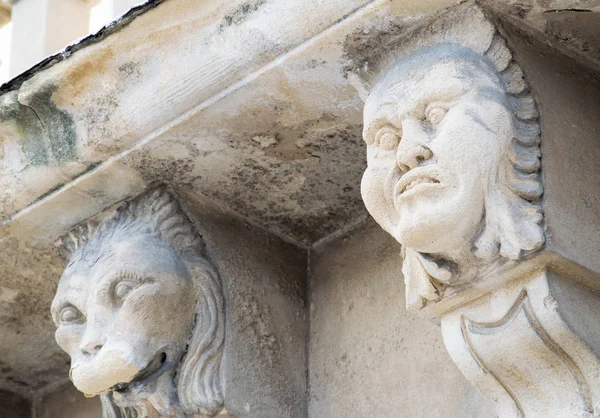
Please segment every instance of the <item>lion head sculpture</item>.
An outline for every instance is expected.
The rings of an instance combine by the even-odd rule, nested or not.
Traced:
[[[88,223],[78,228],[63,240],[70,256],[52,305],[52,316],[57,326],[56,341],[71,357],[70,377],[77,388],[88,396],[101,395],[105,418],[148,416],[186,417],[191,416],[213,416],[222,410],[221,364],[224,341],[224,318],[222,289],[217,272],[206,256],[203,241],[171,195],[163,189],[157,189],[122,205],[97,223]]]

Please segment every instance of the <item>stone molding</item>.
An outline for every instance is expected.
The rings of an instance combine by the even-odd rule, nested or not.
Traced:
[[[548,270],[539,270],[531,273],[512,283],[442,317],[441,325],[444,342],[452,358],[469,381],[496,403],[499,417],[596,417],[600,409],[600,364],[594,353],[565,323],[558,312],[558,304],[549,291]]]

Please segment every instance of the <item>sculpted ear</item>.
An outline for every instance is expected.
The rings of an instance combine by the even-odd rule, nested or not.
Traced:
[[[204,260],[199,258],[188,264],[198,290],[196,321],[187,353],[178,374],[178,380],[177,384],[179,401],[184,411],[189,414],[206,414],[212,416],[219,412],[224,402],[221,384],[221,361],[222,363],[225,330],[224,311],[224,305],[220,282],[215,269]]]

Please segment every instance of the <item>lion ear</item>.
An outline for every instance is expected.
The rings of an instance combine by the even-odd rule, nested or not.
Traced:
[[[123,408],[119,407],[115,404],[111,394],[100,395],[103,413],[102,418],[137,418],[137,411],[133,408],[125,407]]]

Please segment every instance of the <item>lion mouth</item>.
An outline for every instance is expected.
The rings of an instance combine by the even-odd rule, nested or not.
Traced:
[[[124,393],[133,385],[138,385],[152,380],[161,375],[164,370],[164,366],[166,363],[167,358],[166,353],[162,352],[157,354],[148,364],[145,368],[138,372],[131,381],[119,383],[110,388],[111,391],[119,393]]]

